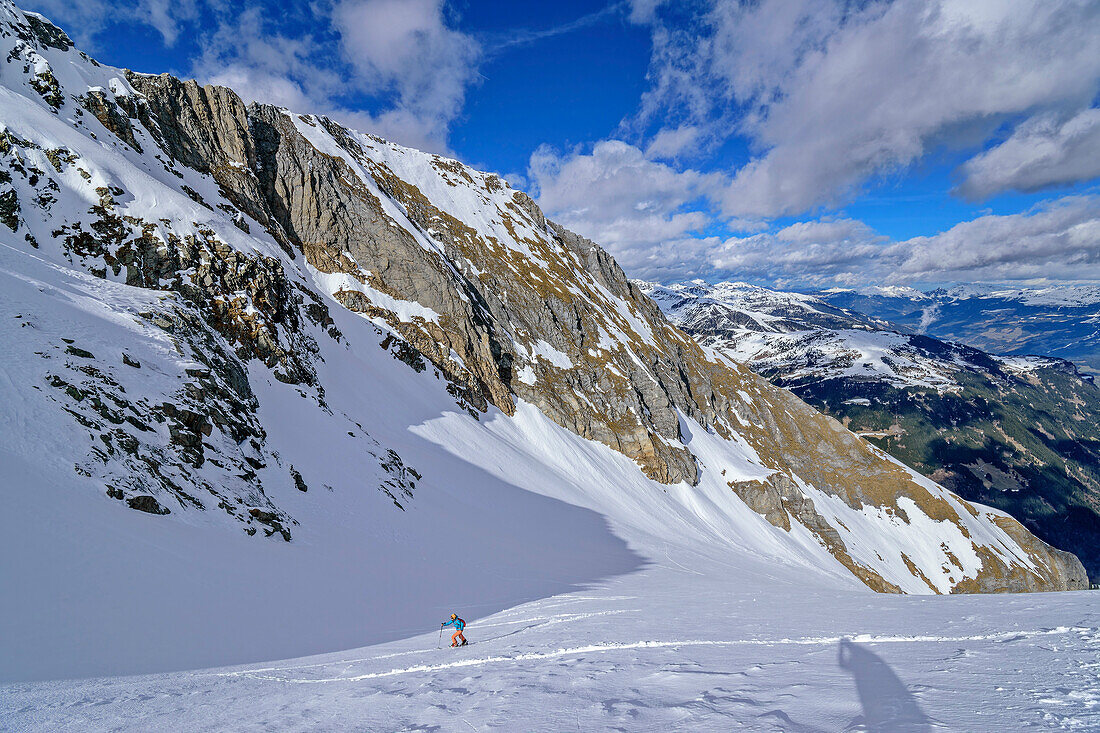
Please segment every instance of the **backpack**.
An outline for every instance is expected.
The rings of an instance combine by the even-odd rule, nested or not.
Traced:
[[[466,623],[463,619],[456,617],[456,621],[460,628],[465,628],[463,627],[467,624]]]

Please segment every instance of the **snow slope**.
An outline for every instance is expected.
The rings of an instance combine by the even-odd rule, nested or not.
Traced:
[[[164,345],[162,332],[132,315],[158,306],[165,296],[90,277],[4,245],[0,247],[2,325],[6,349],[0,358],[6,397],[2,464],[6,510],[0,515],[5,595],[4,624],[25,633],[3,637],[3,675],[11,679],[184,668],[345,647],[407,634],[453,605],[489,611],[636,568],[646,561],[624,537],[638,536],[668,544],[713,545],[721,552],[763,557],[850,588],[860,585],[804,530],[784,534],[730,496],[721,482],[665,487],[646,478],[627,457],[564,430],[527,405],[512,419],[496,411],[479,421],[457,407],[435,374],[418,374],[377,347],[357,353],[335,346],[319,364],[319,377],[342,414],[327,415],[297,389],[259,372],[251,379],[268,433],[265,452],[297,466],[311,490],[302,494],[286,476],[265,483],[268,498],[295,518],[294,543],[263,542],[228,532],[221,514],[175,508],[169,519],[136,513],[87,486],[74,491],[67,443],[83,444],[67,414],[56,410],[46,376],[85,359],[65,354],[65,334],[75,335],[80,348],[116,365],[111,372],[135,403],[143,391],[157,395],[154,381],[192,364]],[[377,470],[353,433],[363,431],[346,414],[367,419],[371,438],[395,449],[425,477],[403,511],[373,487]],[[696,425],[694,450],[728,477],[747,479],[767,473],[749,447],[718,440]],[[381,340],[374,325],[350,313],[333,312],[349,343]],[[142,365],[137,370],[120,363],[125,352]],[[370,389],[363,390],[357,375],[371,374]]]
[[[0,714],[12,730],[413,730],[532,730],[729,731],[912,731],[1095,730],[1100,726],[1100,698],[1096,683],[1100,616],[1088,593],[935,597],[891,596],[823,587],[800,573],[741,555],[716,556],[703,548],[651,543],[647,568],[581,590],[536,600],[487,616],[454,606],[468,620],[469,647],[437,649],[439,636],[427,622],[423,632],[404,640],[327,655],[272,663],[151,676],[19,684],[0,688]]]
[[[0,442],[4,511],[0,513],[0,582],[4,586],[3,626],[21,631],[0,640],[0,674],[5,678],[61,677],[183,668],[339,649],[406,634],[435,618],[449,603],[494,610],[636,567],[641,561],[596,513],[540,496],[441,450],[409,429],[459,409],[434,375],[418,374],[376,346],[361,353],[332,354],[319,366],[331,398],[344,412],[329,416],[295,389],[260,371],[251,379],[268,433],[265,453],[284,462],[267,467],[266,497],[296,519],[291,543],[237,533],[224,513],[173,508],[167,518],[136,512],[74,477],[71,456],[81,456],[88,438],[75,431],[70,416],[56,408],[45,374],[61,372],[61,361],[87,361],[64,354],[62,336],[76,336],[98,365],[114,361],[113,373],[132,400],[189,363],[163,344],[161,332],[125,315],[157,306],[163,295],[99,280],[0,244],[0,327],[5,348],[0,356],[4,411]],[[412,498],[402,496],[403,512],[379,488],[378,469],[363,431],[346,414],[370,419],[370,434],[398,451],[425,476]],[[349,313],[334,312],[349,338],[376,344],[381,338],[370,323]],[[284,472],[292,461],[310,488],[301,493]],[[369,372],[372,387],[364,392],[355,375]],[[120,363],[124,351],[142,365],[137,370]]]

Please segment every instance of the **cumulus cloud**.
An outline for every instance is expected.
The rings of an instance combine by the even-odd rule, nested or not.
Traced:
[[[367,93],[392,93],[395,97],[394,109],[377,117],[376,122],[383,135],[399,134],[413,125],[418,138],[445,141],[448,126],[462,110],[467,88],[477,80],[477,65],[482,53],[480,45],[470,36],[450,28],[444,15],[443,0],[343,0],[334,7],[333,18],[346,58],[358,71],[358,78]]]
[[[1032,210],[1012,215],[989,215],[959,224],[935,236],[914,238],[890,247],[885,259],[887,263],[897,262],[897,277],[909,280],[936,280],[1002,281],[1038,279],[1100,281],[1100,196],[1074,196],[1046,203]]]
[[[260,101],[289,107],[298,111],[307,111],[310,101],[324,98],[341,87],[338,75],[317,65],[314,57],[319,43],[312,37],[291,37],[279,34],[269,27],[267,16],[258,8],[253,8],[218,26],[200,43],[200,55],[193,60],[191,71],[201,82],[230,86],[248,101]]]
[[[194,62],[192,71],[200,80],[230,86],[247,99],[286,106],[297,111],[326,114],[343,123],[407,145],[435,152],[448,152],[447,136],[450,123],[461,113],[467,87],[476,81],[480,47],[471,37],[448,27],[442,0],[343,0],[332,7],[330,14],[310,18],[309,34],[287,37],[271,26],[268,16],[256,8],[241,13],[233,22],[226,22],[204,41],[202,56]],[[380,100],[373,111],[350,106],[346,100],[357,93]]]
[[[982,199],[1002,191],[1011,190],[1031,192],[1054,186],[1090,180],[1100,176],[1100,109],[1090,108],[1066,119],[1054,114],[1038,115],[1021,124],[1008,139],[965,163],[960,170],[962,180],[956,190],[969,199]]]
[[[694,263],[689,251],[698,252],[707,245],[697,245],[689,234],[697,232],[712,222],[712,216],[701,209],[702,200],[719,182],[720,178],[691,170],[679,171],[666,164],[651,160],[637,147],[618,140],[597,143],[589,153],[576,149],[563,153],[543,145],[531,156],[528,176],[540,205],[555,220],[606,247],[636,276],[647,277],[662,271],[683,272]]]
[[[893,242],[861,222],[849,219],[817,220],[797,223],[775,231],[727,239],[707,252],[701,271],[712,277],[734,277],[805,286],[876,284],[906,284],[953,281],[1027,281],[1031,280],[1100,281],[1100,196],[1074,196],[1055,200],[1018,214],[982,216],[956,225],[941,233]]]
[[[747,139],[755,152],[750,161],[735,172],[722,201],[725,213],[750,216],[794,215],[851,198],[869,179],[905,168],[942,146],[963,148],[979,145],[1015,117],[1049,113],[1069,117],[1090,107],[1100,88],[1100,4],[1075,0],[1019,0],[1009,3],[976,3],[965,0],[901,0],[860,4],[806,0],[764,0],[750,4],[714,0],[695,34],[664,27],[652,12],[654,52],[650,73],[652,87],[643,100],[639,120],[643,123],[672,118],[678,125],[708,126],[715,134],[738,134]],[[1073,176],[1058,154],[1031,161],[1031,178],[1061,182]],[[1048,160],[1059,170],[1043,173]],[[1049,135],[1053,145],[1065,140]]]
[[[710,273],[771,282],[818,284],[833,282],[848,284],[855,277],[862,277],[868,266],[880,257],[890,241],[859,220],[839,218],[798,222],[772,232],[763,232],[745,237],[734,237],[727,239],[707,253],[705,268]]]
[[[285,75],[254,65],[238,62],[234,62],[215,68],[206,69],[200,66],[194,70],[202,82],[232,88],[246,103],[255,101],[272,104],[294,110],[303,112],[309,109],[311,99],[301,85]]]
[[[1100,90],[1100,3],[1083,0],[1017,0],[989,5],[962,0],[759,0],[755,2],[708,0],[693,6],[650,0],[632,0],[630,20],[650,28],[653,48],[648,75],[649,89],[618,133],[633,143],[598,143],[589,154],[533,157],[531,179],[541,186],[540,203],[568,225],[604,243],[637,276],[663,280],[684,276],[730,276],[810,284],[926,281],[930,279],[1029,278],[1040,271],[1095,279],[1090,258],[1100,244],[1095,235],[1095,199],[1068,197],[1016,215],[978,217],[932,237],[895,242],[850,217],[826,216],[774,229],[760,222],[836,209],[882,179],[899,175],[941,150],[971,158],[959,168],[956,194],[979,200],[1007,190],[1030,191],[1090,180],[1100,174],[1100,111],[1093,108]],[[740,140],[748,156],[710,173],[682,167],[732,140]],[[748,235],[722,234],[726,221]]]

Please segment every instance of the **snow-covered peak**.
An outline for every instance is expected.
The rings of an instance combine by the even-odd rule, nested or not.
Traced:
[[[865,295],[873,295],[891,298],[906,299],[914,301],[921,301],[928,300],[929,296],[925,293],[912,287],[904,286],[868,286],[857,291]],[[828,292],[841,292],[837,290]]]
[[[856,329],[864,329],[883,326],[861,315],[835,307],[812,295],[774,290],[741,282],[724,282],[712,285],[696,281],[688,283],[667,285],[640,284],[641,289],[648,294],[670,318],[690,331],[732,332],[741,330],[768,333],[785,333],[821,327]]]
[[[824,305],[821,300],[811,295],[774,290],[739,281],[727,281],[711,284],[703,280],[697,279],[688,282],[665,285],[650,283],[638,282],[639,287],[655,299],[671,300],[673,295],[688,298],[702,298],[722,302],[730,306],[745,305],[746,307],[788,305],[810,308],[820,304]]]

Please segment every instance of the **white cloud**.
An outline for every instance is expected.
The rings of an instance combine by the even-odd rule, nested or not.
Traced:
[[[687,235],[705,227],[714,220],[711,215],[693,206],[718,184],[719,178],[690,170],[679,171],[665,164],[649,160],[640,149],[621,141],[611,140],[597,143],[589,154],[576,150],[563,154],[546,146],[541,147],[531,156],[528,176],[534,187],[539,204],[551,218],[607,247],[634,276],[649,277],[663,270],[674,271],[693,266],[683,247],[698,248]]]
[[[379,118],[392,127],[413,124],[420,128],[419,136],[445,140],[448,125],[461,112],[467,87],[477,80],[477,64],[481,56],[481,46],[470,36],[448,27],[444,15],[443,0],[342,0],[333,10],[334,25],[340,34],[344,52],[348,60],[359,72],[359,81],[366,91],[373,93],[392,92],[396,98],[394,111]]]
[[[123,23],[132,22],[150,26],[160,33],[166,46],[171,47],[175,45],[185,25],[198,17],[200,0],[125,0],[113,2],[109,0],[83,0],[76,2],[69,0],[32,0],[28,2],[19,2],[20,6],[40,13],[65,27],[66,32],[86,51],[96,51],[95,36],[105,28],[109,22]]]
[[[807,286],[875,284],[905,284],[954,281],[997,282],[1038,280],[1100,281],[1100,196],[1073,196],[1045,203],[1029,211],[1008,215],[988,215],[958,224],[941,233],[892,242],[860,221],[848,219],[817,220],[797,223],[776,231],[731,238],[712,247],[697,264],[700,273],[718,277],[734,277]]]
[[[726,213],[758,217],[796,214],[847,200],[873,177],[906,168],[942,145],[963,148],[980,145],[1002,125],[1022,115],[1058,113],[1064,118],[1088,109],[1100,90],[1100,4],[1083,0],[1017,0],[985,4],[966,0],[903,0],[855,4],[809,0],[766,0],[745,4],[714,0],[697,33],[670,30],[655,19],[651,88],[643,100],[639,120],[642,124],[671,117],[673,126],[707,126],[717,136],[739,134],[749,141],[755,156],[735,173],[722,201]],[[1069,170],[1055,154],[1056,173],[1042,173],[1043,161],[1035,161],[1032,178],[1062,181]]]
[[[889,240],[858,220],[842,218],[799,222],[772,232],[764,232],[745,237],[731,237],[707,253],[705,267],[710,272],[732,274],[738,278],[816,284],[831,282],[849,283],[856,273],[865,269],[881,255]]]
[[[340,76],[330,71],[324,71],[315,62],[316,42],[309,36],[298,38],[284,36],[270,31],[265,15],[256,7],[238,15],[233,20],[218,27],[202,40],[200,55],[192,61],[191,72],[202,82],[229,86],[248,101],[259,101],[288,107],[297,111],[308,111],[308,105],[340,88]]]
[[[630,21],[637,23],[648,23],[652,21],[659,6],[663,4],[663,0],[629,0],[630,14]]]
[[[1009,215],[989,215],[959,224],[935,236],[914,238],[890,247],[882,261],[889,266],[896,262],[897,278],[908,281],[925,280],[1005,281],[1035,279],[1100,281],[1100,196],[1073,196],[1046,203],[1030,211]]]
[[[480,48],[472,38],[448,27],[441,0],[344,0],[333,7],[329,16],[318,13],[305,36],[284,36],[272,27],[270,17],[254,7],[222,25],[204,39],[201,56],[193,62],[192,73],[203,82],[228,85],[249,101],[261,101],[303,112],[323,114],[354,128],[374,133],[399,143],[434,152],[449,152],[447,138],[450,124],[461,113],[467,87],[476,81]],[[376,112],[349,106],[347,99],[362,94],[378,100]]]
[[[962,0],[902,0],[853,3],[842,0],[708,0],[703,13],[685,22],[685,6],[636,0],[630,20],[650,27],[653,44],[648,90],[625,129],[642,142],[625,179],[609,184],[571,169],[576,207],[570,210],[563,195],[546,197],[550,209],[561,204],[564,221],[605,243],[638,276],[657,279],[710,274],[807,284],[927,281],[931,279],[1019,279],[1044,273],[1077,279],[1100,277],[1094,262],[1097,249],[1095,198],[1065,198],[1016,215],[980,217],[933,236],[895,243],[856,220],[833,215],[744,236],[717,238],[710,232],[729,216],[759,221],[835,207],[854,198],[879,178],[901,174],[941,149],[968,155],[1007,133],[1007,139],[961,166],[958,193],[981,199],[1006,190],[1029,191],[1094,179],[1100,172],[1100,112],[1091,108],[1100,92],[1100,4],[1090,0],[1007,0],[993,4]],[[677,161],[695,159],[737,137],[747,146],[748,157],[718,174],[679,169]],[[624,214],[620,207],[646,198],[656,180],[677,182],[659,218]]]
[[[174,46],[183,30],[183,24],[198,18],[198,4],[196,0],[144,0],[138,4],[138,19],[155,28],[162,36],[166,46],[170,47]]]
[[[243,12],[235,22],[224,25],[205,42],[204,51],[192,70],[200,80],[231,87],[245,99],[268,102],[299,111],[325,114],[351,127],[381,135],[390,140],[431,152],[450,152],[447,144],[448,126],[462,110],[466,87],[475,81],[478,46],[470,37],[450,29],[444,19],[442,0],[344,0],[332,9],[330,31],[339,36],[339,53],[347,64],[332,56],[336,51],[313,34],[290,38],[272,31],[258,8]],[[342,99],[351,94],[371,95],[386,101],[376,113],[348,107]]]
[[[461,114],[467,89],[479,80],[477,66],[483,55],[476,39],[453,28],[442,0],[323,0],[280,7],[249,5],[243,10],[226,0],[85,0],[75,3],[64,0],[33,0],[32,6],[71,31],[80,46],[94,51],[96,37],[112,22],[145,25],[158,31],[170,47],[182,37],[194,37],[200,52],[174,73],[190,75],[204,83],[228,85],[247,100],[271,103],[303,112],[324,114],[353,127],[375,133],[404,144],[435,152],[450,152],[447,141],[450,124]],[[369,112],[359,103],[368,97]],[[156,72],[165,69],[138,69]]]
[[[1092,108],[1066,119],[1054,114],[1037,115],[1020,125],[1006,141],[970,160],[960,170],[962,177],[958,192],[970,199],[981,199],[1006,190],[1030,192],[1054,186],[1090,180],[1100,176],[1100,109]]]
[[[693,171],[679,172],[667,165],[648,160],[639,148],[618,140],[599,142],[588,154],[575,150],[561,156],[547,146],[540,147],[531,158],[530,170],[532,179],[538,184],[540,198],[552,211],[590,214],[594,219],[622,217],[640,212],[650,214],[670,214],[686,202],[700,195],[700,185],[706,178]]]
[[[256,101],[275,105],[298,111],[306,111],[312,101],[300,85],[287,76],[244,63],[233,63],[214,70],[206,71],[200,68],[197,73],[203,83],[229,87],[235,91],[246,102]]]
[[[662,128],[652,139],[647,146],[645,152],[647,158],[654,159],[675,159],[687,154],[692,154],[698,151],[707,135],[704,129],[695,125],[684,125],[674,128]]]

